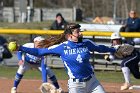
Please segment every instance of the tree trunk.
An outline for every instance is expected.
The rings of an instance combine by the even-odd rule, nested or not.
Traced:
[[[136,10],[136,1],[135,0],[131,0],[131,10]]]
[[[124,0],[124,5],[125,13],[126,19],[128,16],[128,11],[127,0]]]
[[[95,6],[94,3],[95,3],[94,0],[92,0],[92,7],[91,11],[92,9],[92,14],[93,18],[95,18],[95,14],[94,9],[95,11],[94,6]]]

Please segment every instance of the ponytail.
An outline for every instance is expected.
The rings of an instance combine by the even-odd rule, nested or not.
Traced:
[[[50,46],[61,43],[62,42],[66,41],[65,38],[65,36],[63,32],[62,34],[61,34],[57,36],[51,36],[50,38],[46,39],[45,38],[45,43],[44,48],[48,48]]]

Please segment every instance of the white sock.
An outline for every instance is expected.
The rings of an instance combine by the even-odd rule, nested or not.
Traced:
[[[130,83],[130,69],[127,67],[123,67],[121,68],[123,73],[124,77],[126,83]]]

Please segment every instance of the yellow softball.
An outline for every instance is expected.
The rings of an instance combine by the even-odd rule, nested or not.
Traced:
[[[17,47],[17,43],[15,42],[10,42],[8,45],[8,49],[11,51],[16,51]]]

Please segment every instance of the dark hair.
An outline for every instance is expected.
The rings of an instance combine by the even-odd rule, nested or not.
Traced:
[[[57,13],[56,16],[56,17],[61,16],[62,19],[63,17],[61,13]]]
[[[56,36],[52,36],[49,38],[45,39],[45,43],[44,48],[46,48],[53,45],[58,44],[62,42],[66,41],[64,34],[64,33],[61,34]]]
[[[73,29],[80,28],[81,26],[79,24],[71,23],[70,24],[69,23],[64,31],[65,36],[67,34],[72,34]]]

